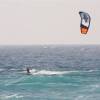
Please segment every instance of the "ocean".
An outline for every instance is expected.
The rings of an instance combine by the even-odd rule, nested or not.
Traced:
[[[39,45],[36,45],[32,46],[0,46],[0,100],[100,100],[100,45]],[[26,70],[27,66],[30,70],[31,74],[27,74]]]

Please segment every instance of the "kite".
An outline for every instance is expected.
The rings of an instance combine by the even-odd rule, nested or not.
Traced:
[[[81,12],[80,10],[79,14],[81,18],[80,26],[81,34],[87,34],[88,31],[90,26],[91,18],[89,14],[85,12]]]

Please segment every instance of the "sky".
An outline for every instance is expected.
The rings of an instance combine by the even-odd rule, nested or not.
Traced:
[[[100,30],[99,26],[100,15],[99,11],[100,7],[100,1],[98,0],[0,0],[0,45],[25,45],[44,44],[100,44]],[[89,31],[87,35],[84,35],[80,34],[80,17],[78,13],[80,11],[84,11],[90,14],[91,18],[91,23]]]

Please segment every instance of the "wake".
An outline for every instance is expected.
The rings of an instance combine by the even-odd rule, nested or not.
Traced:
[[[34,69],[30,70],[30,73],[33,75],[61,75],[68,74],[72,72],[76,72],[74,71],[55,71],[43,70],[39,70]]]

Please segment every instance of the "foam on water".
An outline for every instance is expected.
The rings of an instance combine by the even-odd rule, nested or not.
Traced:
[[[56,71],[44,70],[39,70],[34,69],[30,70],[31,74],[34,75],[61,75],[68,74],[74,72],[79,72],[77,71]]]

